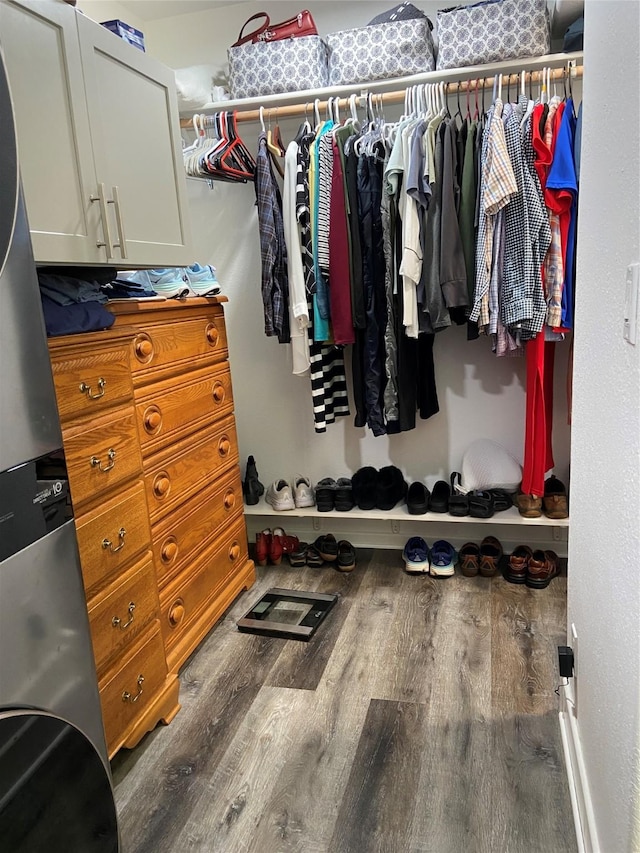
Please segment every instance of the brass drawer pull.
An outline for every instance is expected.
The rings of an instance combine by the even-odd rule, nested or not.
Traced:
[[[125,630],[131,625],[134,620],[134,612],[136,606],[134,602],[130,602],[128,609],[129,618],[127,622],[123,623],[121,619],[117,616],[114,616],[112,620],[112,626],[115,628],[119,627],[121,630]]]
[[[99,393],[92,393],[92,386],[88,385],[84,382],[80,382],[79,389],[82,394],[86,394],[87,398],[93,400],[98,399],[104,396],[105,392],[106,381],[104,378],[100,377],[97,384],[98,384]]]
[[[115,463],[116,452],[114,448],[110,448],[107,455],[109,460],[109,463],[103,467],[101,459],[95,456],[91,456],[90,463],[91,467],[98,467],[100,471],[106,472],[110,470],[114,467]]]
[[[119,545],[114,547],[112,542],[108,538],[104,538],[102,542],[102,549],[109,549],[111,553],[116,553],[122,549],[125,545],[125,541],[126,529],[123,527],[121,527],[118,533]]]
[[[144,677],[142,674],[138,676],[137,682],[138,688],[137,694],[133,695],[128,691],[124,691],[122,695],[122,701],[124,702],[135,703],[143,693],[143,689],[142,686],[144,682]]]

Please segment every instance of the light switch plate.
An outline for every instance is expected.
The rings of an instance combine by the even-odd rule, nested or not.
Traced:
[[[633,263],[627,267],[625,301],[623,334],[623,338],[630,343],[635,345],[637,341],[638,309],[638,296],[640,276],[640,263]]]

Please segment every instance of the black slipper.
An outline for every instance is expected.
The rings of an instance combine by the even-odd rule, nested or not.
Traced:
[[[467,494],[463,493],[461,486],[461,476],[459,472],[453,472],[450,478],[451,488],[451,492],[448,503],[448,510],[449,514],[455,517],[463,517],[469,515],[470,510],[469,503],[469,498]]]
[[[422,515],[428,512],[429,506],[430,492],[422,482],[413,482],[409,487],[407,495],[407,501],[408,513],[412,515]]]
[[[449,484],[445,480],[440,480],[435,483],[432,491],[429,503],[429,507],[430,511],[438,513],[447,513],[449,508],[450,488]]]

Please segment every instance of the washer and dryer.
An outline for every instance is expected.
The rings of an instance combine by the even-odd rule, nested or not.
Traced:
[[[10,94],[0,51],[0,853],[118,853],[118,829],[79,559],[64,467],[61,435],[29,232],[21,192]]]

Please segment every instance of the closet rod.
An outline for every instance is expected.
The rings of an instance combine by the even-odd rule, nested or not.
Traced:
[[[466,92],[492,88],[499,75],[488,77],[480,77],[461,81],[445,82],[446,95],[454,95]],[[280,106],[268,106],[264,108],[264,115],[277,115],[278,119],[313,115],[314,99],[307,102]],[[406,89],[412,88],[408,85],[405,89],[381,93],[371,93],[375,103],[392,104],[404,102]],[[550,69],[550,81],[562,81],[569,73],[572,78],[583,77],[583,65]],[[260,109],[234,109],[237,122],[254,122],[260,119]],[[502,74],[503,91],[508,84],[519,86],[522,72],[514,72],[510,74]],[[543,69],[536,71],[525,71],[525,81],[534,83],[542,81]],[[349,96],[338,98],[339,109],[347,109],[349,105]],[[181,119],[180,127],[194,129],[191,119]],[[327,110],[328,100],[319,101],[319,111]],[[367,94],[366,84],[362,84],[361,92],[358,96],[361,105],[361,98]],[[205,115],[205,125],[212,123],[213,116]],[[224,111],[223,104],[218,112]]]

